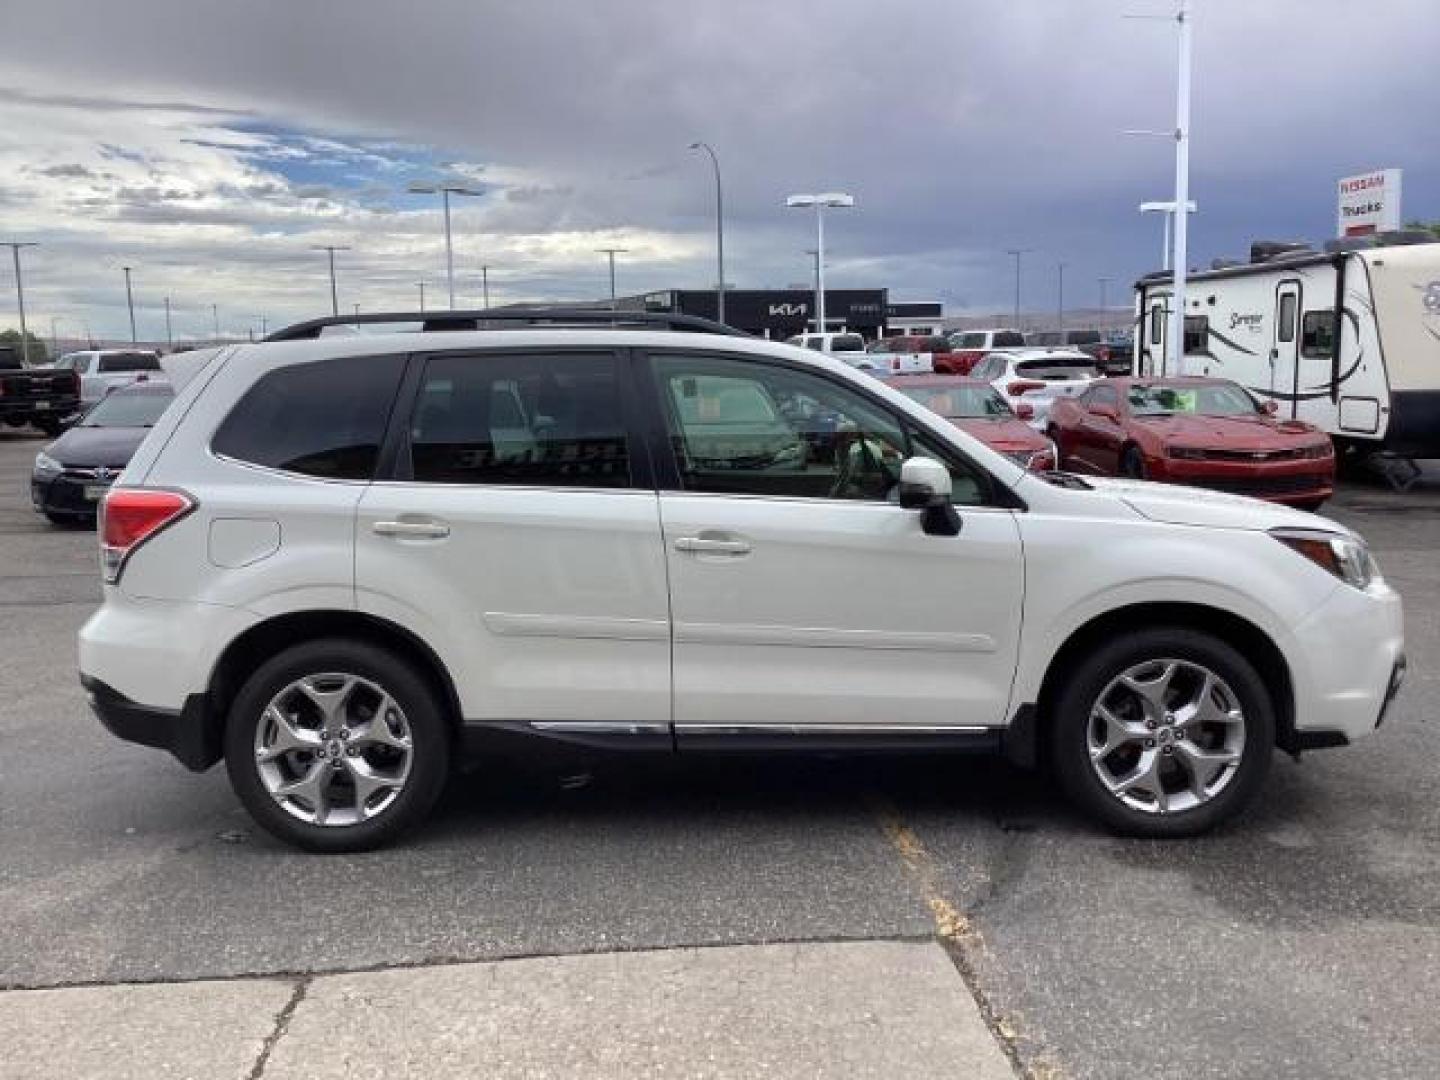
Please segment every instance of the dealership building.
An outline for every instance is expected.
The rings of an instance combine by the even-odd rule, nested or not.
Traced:
[[[939,324],[942,306],[938,302],[890,303],[887,289],[827,289],[825,293],[827,329],[860,332],[867,340],[890,334],[916,332],[909,328],[918,324],[926,330]],[[815,292],[807,289],[732,289],[725,291],[726,323],[745,332],[773,339],[782,339],[813,329]],[[718,317],[716,292],[712,290],[668,289],[619,298],[615,306],[624,310],[692,315],[714,320]]]

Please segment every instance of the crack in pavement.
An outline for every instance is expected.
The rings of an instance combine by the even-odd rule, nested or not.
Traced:
[[[262,1044],[260,1051],[255,1062],[247,1075],[246,1080],[261,1080],[267,1064],[276,1046],[287,1031],[290,1022],[304,998],[313,978],[305,977],[297,981],[287,1002],[277,1014],[274,1027]]]

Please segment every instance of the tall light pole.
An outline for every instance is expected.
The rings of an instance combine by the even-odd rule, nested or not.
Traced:
[[[132,268],[126,265],[123,269],[126,284],[127,302],[131,334],[132,344],[138,343],[134,310],[131,276]]]
[[[1064,271],[1067,263],[1057,262],[1057,330],[1063,333],[1064,327]]]
[[[212,302],[212,314],[214,337],[217,343],[220,337],[220,325],[218,317],[218,305]]]
[[[166,328],[167,346],[173,348],[173,339],[170,296],[166,295],[164,299],[165,322]]]
[[[425,282],[422,280],[417,282],[419,293],[419,309],[422,313],[426,310],[425,303]]]
[[[51,330],[51,363],[58,358],[58,317],[51,316],[50,320]]]
[[[1014,328],[1017,332],[1022,329],[1020,313],[1021,309],[1021,262],[1023,254],[1027,253],[1032,249],[1008,249],[1007,254],[1014,259],[1015,278],[1014,299]]]
[[[338,299],[335,264],[335,252],[340,251],[347,251],[352,250],[346,246],[324,245],[312,245],[310,249],[326,252],[328,257],[330,284],[332,299],[332,316],[338,316]]]
[[[855,203],[854,197],[846,193],[829,192],[827,193],[790,195],[785,202],[788,208],[814,208],[816,213],[817,245],[816,302],[816,331],[822,333],[826,331],[825,291],[824,284],[824,209],[831,208],[853,207]]]
[[[1172,231],[1172,221],[1176,204],[1172,201],[1150,201],[1139,204],[1140,213],[1163,213],[1165,221],[1162,238],[1162,269],[1168,273],[1171,269],[1171,257],[1170,243]],[[1195,200],[1190,200],[1187,207],[1188,213],[1195,214],[1197,207]]]
[[[8,241],[2,243],[12,249],[17,295],[17,302],[20,326],[20,356],[23,367],[29,365],[29,346],[28,342],[20,254],[21,248],[39,246],[37,242],[24,242]]]
[[[710,157],[713,167],[715,183],[717,276],[717,321],[724,323],[726,318],[725,305],[725,284],[723,222],[723,197],[720,168],[717,155],[709,143],[698,141],[690,144],[689,150],[704,150]]]
[[[483,306],[487,311],[490,306],[490,295],[488,281],[488,265],[482,265],[481,269],[482,275],[482,288]]]
[[[1166,357],[1174,360],[1173,374],[1182,376],[1184,356],[1183,331],[1186,308],[1186,288],[1188,249],[1188,221],[1191,204],[1189,197],[1189,162],[1191,82],[1191,20],[1188,0],[1179,0],[1176,15],[1155,18],[1174,19],[1178,26],[1176,111],[1174,128],[1169,132],[1131,131],[1126,134],[1163,135],[1172,139],[1175,147],[1175,168],[1174,199],[1169,205],[1167,219],[1167,240],[1173,231],[1173,255],[1172,296]],[[1150,204],[1150,209],[1164,209],[1163,204]]]
[[[615,254],[627,253],[628,249],[611,247],[596,249],[597,253],[608,255],[610,302],[613,309],[617,299],[615,265]]]
[[[442,194],[446,251],[447,282],[450,310],[455,308],[454,268],[450,204],[450,195],[477,197],[483,195],[482,191],[462,185],[448,184],[433,184],[411,183],[407,190],[414,194]]]
[[[818,249],[805,249],[805,254],[811,256],[813,266],[812,269],[812,280],[814,289],[818,292],[819,288],[820,275],[819,254]]]

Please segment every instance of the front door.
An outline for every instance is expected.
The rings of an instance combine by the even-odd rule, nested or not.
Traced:
[[[360,502],[356,526],[356,590],[359,609],[417,631],[454,675],[465,720],[568,726],[580,724],[669,739],[670,703],[669,613],[657,502],[643,453],[635,453],[621,368],[614,351],[550,350],[443,354],[416,360],[412,400],[397,406],[407,411],[393,478],[370,485]]]
[[[657,417],[670,448],[660,499],[674,633],[674,719],[679,740],[724,728],[855,732],[914,727],[992,727],[1003,723],[1014,671],[1023,591],[1023,560],[1013,513],[994,505],[987,478],[932,435],[924,435],[843,381],[778,360],[674,352],[649,357]],[[949,456],[963,525],[958,537],[926,535],[918,513],[898,506],[894,490],[904,456]]]
[[[1274,393],[1281,415],[1295,416],[1295,400],[1299,355],[1299,336],[1298,329],[1301,300],[1301,284],[1295,280],[1288,280],[1280,283],[1276,290],[1274,336],[1270,357],[1271,365],[1270,389]]]

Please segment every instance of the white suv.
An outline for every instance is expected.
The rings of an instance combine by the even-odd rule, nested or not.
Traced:
[[[307,849],[350,850],[377,845],[426,816],[458,755],[495,731],[654,751],[988,750],[1052,768],[1075,801],[1115,830],[1151,836],[1192,835],[1235,813],[1259,788],[1274,749],[1338,746],[1375,730],[1404,670],[1401,607],[1358,536],[1331,521],[1244,498],[1138,482],[1033,474],[880,383],[812,350],[712,333],[554,325],[540,328],[331,336],[229,347],[189,357],[194,370],[104,502],[101,536],[105,601],[80,633],[80,670],[98,716],[116,735],[169,751],[196,771],[224,759],[237,795],[265,829]]]

